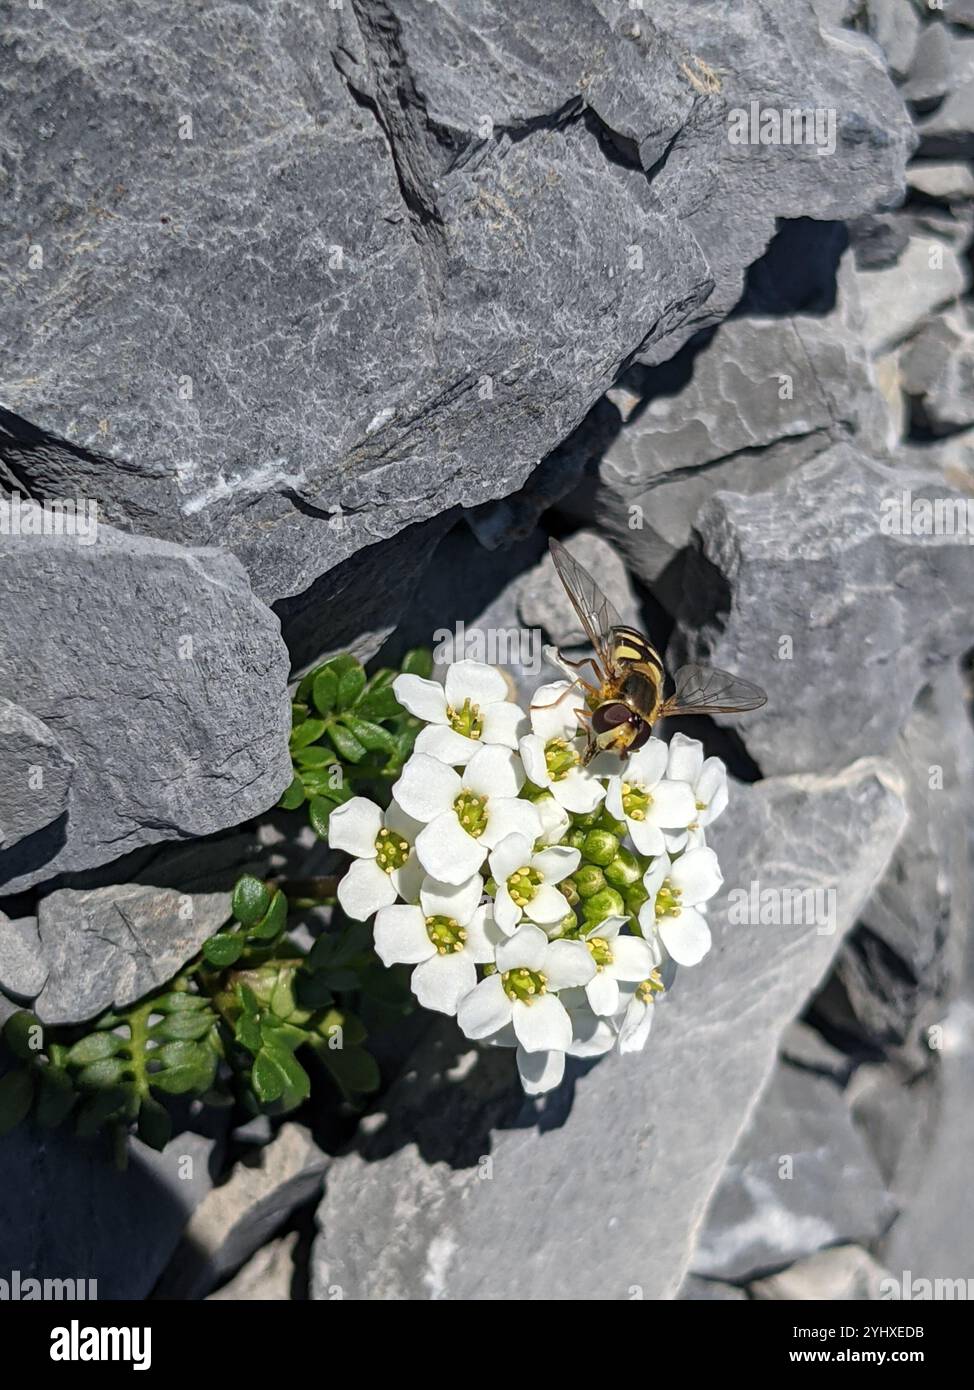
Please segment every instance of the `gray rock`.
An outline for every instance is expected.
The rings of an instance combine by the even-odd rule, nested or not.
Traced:
[[[472,507],[519,489],[539,461],[576,426],[634,352],[666,359],[700,323],[726,314],[780,217],[849,217],[897,199],[913,131],[874,47],[850,33],[821,35],[811,6],[800,3],[783,29],[769,0],[746,0],[729,23],[721,5],[674,3],[658,19],[592,0],[550,0],[543,14],[414,0],[330,8],[303,0],[269,16],[235,8],[208,25],[174,15],[160,0],[126,0],[107,24],[97,4],[84,0],[67,21],[55,14],[40,43],[30,18],[11,20],[10,172],[4,231],[18,283],[0,363],[5,399],[3,455],[11,472],[36,494],[96,497],[109,521],[187,543],[222,543],[244,561],[262,598],[296,596],[363,550],[457,506]],[[836,150],[827,158],[806,145],[730,145],[725,111],[751,101],[837,110]],[[389,615],[361,569],[340,605],[370,631]],[[108,41],[125,58],[104,64]]]
[[[943,161],[930,161],[911,165],[907,172],[907,181],[911,189],[932,199],[949,203],[974,198],[974,174],[968,164]]]
[[[677,1296],[682,1301],[747,1301],[748,1296],[745,1290],[734,1285],[720,1281],[703,1279],[690,1274],[684,1282]]]
[[[951,74],[944,99],[931,112],[918,118],[917,127],[920,137],[919,154],[923,157],[968,158],[974,151],[974,35],[951,36]]]
[[[125,1007],[169,981],[230,916],[230,894],[223,893],[195,895],[129,884],[89,890],[60,889],[40,899],[38,906],[38,931],[48,978],[33,1007],[44,1023],[61,1024],[91,1019],[110,1006]],[[13,980],[11,989],[24,995],[23,980]]]
[[[948,28],[937,20],[923,27],[917,42],[907,81],[900,88],[901,96],[912,103],[919,110],[926,110],[942,99],[949,90],[953,77],[953,61],[952,36]]]
[[[974,596],[974,569],[964,528],[945,535],[888,534],[916,522],[911,505],[932,498],[967,506],[963,494],[953,494],[935,465],[893,467],[861,457],[847,445],[837,445],[796,470],[776,486],[757,494],[716,493],[695,519],[701,548],[691,551],[684,578],[684,605],[669,653],[671,670],[687,657],[747,676],[764,687],[770,698],[762,710],[730,720],[740,729],[752,757],[766,773],[841,766],[862,752],[884,753],[891,748],[921,689],[970,645],[969,614]]]
[[[0,600],[5,619],[0,631],[0,681],[6,694],[55,731],[61,751],[75,763],[65,811],[57,820],[0,853],[0,893],[14,893],[58,874],[101,865],[138,846],[211,833],[242,821],[273,804],[290,781],[288,659],[275,617],[253,596],[240,562],[220,550],[186,548],[98,526],[95,544],[70,536],[1,535]]]
[[[914,421],[919,427],[936,435],[950,433],[974,423],[974,335],[968,315],[959,308],[941,314],[926,324],[906,346],[901,356],[900,371],[903,388],[911,399]]]
[[[904,821],[903,801],[881,764],[866,761],[832,778],[798,777],[734,787],[729,813],[713,828],[729,891],[759,878],[762,887],[836,885],[838,909],[835,937],[810,928],[730,926],[726,897],[713,906],[716,948],[699,969],[680,973],[679,986],[661,1005],[650,1046],[642,1057],[610,1056],[591,1068],[577,1067],[561,1089],[540,1105],[518,1095],[509,1057],[492,1048],[473,1055],[449,1022],[433,1033],[363,1128],[356,1149],[333,1163],[320,1211],[312,1296],[366,1299],[567,1299],[579,1296],[608,1300],[672,1298],[682,1284],[703,1209],[771,1071],[779,1035],[826,970],[842,935],[882,872]]]
[[[295,1275],[295,1250],[298,1240],[298,1232],[292,1232],[271,1242],[257,1251],[238,1273],[217,1291],[207,1295],[207,1301],[288,1301],[292,1298]]]
[[[0,850],[9,849],[20,840],[56,820],[65,811],[74,764],[51,729],[20,706],[0,697],[0,844]]]
[[[541,627],[555,646],[566,649],[590,646],[589,640],[556,570],[549,551],[535,569],[526,574],[519,586],[518,609],[522,621],[528,627]],[[565,539],[572,556],[595,577],[624,622],[639,627],[640,621],[638,606],[624,564],[612,547],[593,530],[582,530]]]
[[[859,7],[859,0],[811,0],[812,5],[820,24],[841,27],[854,18]]]
[[[0,1140],[0,1164],[5,1178],[0,1187],[0,1228],[3,1232],[4,1275],[17,1268],[24,1278],[97,1281],[87,1295],[102,1300],[141,1300],[147,1298],[174,1250],[191,1212],[212,1186],[212,1175],[219,1163],[225,1111],[192,1121],[194,1127],[176,1135],[160,1154],[131,1139],[129,1167],[122,1174],[114,1167],[107,1142],[81,1142],[69,1131],[36,1131],[22,1126]]]
[[[864,318],[864,343],[871,353],[879,355],[909,337],[930,313],[954,300],[968,288],[970,275],[959,249],[937,236],[914,235],[897,264],[883,269],[859,271],[858,286]]]
[[[809,1256],[828,1245],[874,1241],[888,1228],[897,1212],[867,1148],[854,1127],[841,1091],[830,1079],[781,1063],[726,1167],[709,1208],[691,1264],[696,1275],[741,1283]]]
[[[226,1182],[211,1191],[196,1208],[184,1232],[183,1241],[157,1289],[158,1297],[188,1299],[204,1297],[219,1281],[236,1270],[271,1238],[296,1208],[312,1198],[319,1189],[328,1161],[304,1126],[287,1121],[253,1159],[237,1162]]]
[[[48,971],[39,934],[36,917],[26,917],[13,920],[0,911],[0,989],[25,1001],[31,1000],[41,991],[47,978]]]
[[[881,48],[891,71],[898,78],[906,77],[910,71],[921,29],[921,21],[911,0],[866,0],[866,16],[868,32]]]
[[[943,10],[944,18],[950,22],[974,29],[974,0],[943,0]]]
[[[823,1250],[767,1278],[756,1281],[749,1286],[750,1297],[758,1300],[811,1301],[821,1302],[844,1301],[875,1301],[884,1297],[884,1280],[889,1277],[888,1271],[860,1246],[845,1245]]]
[[[783,1036],[780,1047],[781,1057],[791,1068],[798,1067],[827,1077],[840,1085],[845,1085],[854,1064],[847,1054],[826,1040],[818,1030],[803,1020],[796,1020],[789,1027]]]

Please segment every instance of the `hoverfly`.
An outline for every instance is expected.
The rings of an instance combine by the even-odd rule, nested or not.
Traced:
[[[595,682],[576,676],[574,681],[584,689],[588,710],[578,714],[588,725],[589,742],[582,760],[586,764],[601,750],[615,751],[624,757],[647,743],[655,723],[666,716],[742,712],[757,709],[766,703],[766,695],[758,686],[723,671],[694,664],[685,665],[676,672],[674,694],[664,699],[665,670],[660,655],[642,633],[623,623],[619,615],[593,578],[558,541],[551,539],[550,548],[555,567],[596,655],[577,663],[560,660],[574,669],[590,664],[595,674]]]

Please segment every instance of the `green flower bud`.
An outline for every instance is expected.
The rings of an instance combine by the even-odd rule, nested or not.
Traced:
[[[583,829],[573,829],[569,831],[564,842],[572,848],[582,851],[585,841],[587,832]]]
[[[624,899],[626,911],[634,917],[638,916],[638,912],[647,900],[649,895],[643,884],[641,878],[627,888],[624,895]]]
[[[635,855],[625,848],[621,846],[614,859],[604,868],[605,877],[608,883],[614,887],[622,889],[626,888],[641,880],[643,871]]]
[[[571,818],[573,827],[585,829],[590,829],[596,826],[599,822],[600,810],[598,809],[588,813],[572,813]]]
[[[597,893],[583,901],[582,908],[584,918],[589,925],[595,924],[610,916],[626,916],[626,911],[624,901],[621,894],[617,890],[606,887],[601,892]]]
[[[570,877],[580,898],[585,899],[589,898],[605,889],[606,885],[604,875],[601,868],[593,864],[584,864]],[[560,886],[564,889],[564,883]]]
[[[604,802],[600,809],[597,823],[599,828],[610,832],[621,839],[625,836],[628,828],[626,822],[615,819],[605,807]]]
[[[606,830],[590,830],[585,837],[585,842],[582,846],[582,853],[591,864],[598,864],[600,868],[605,868],[606,864],[611,864],[619,851],[619,837]]]

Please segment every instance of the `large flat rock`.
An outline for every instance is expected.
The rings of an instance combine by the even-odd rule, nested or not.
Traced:
[[[715,949],[697,970],[683,972],[661,1009],[646,1053],[633,1057],[612,1056],[588,1069],[580,1066],[544,1105],[520,1097],[508,1055],[474,1053],[450,1026],[436,1029],[375,1114],[367,1118],[359,1145],[329,1169],[314,1262],[314,1296],[365,1299],[615,1299],[675,1297],[683,1279],[707,1202],[774,1066],[779,1036],[827,971],[839,943],[885,868],[905,821],[901,788],[885,764],[867,759],[832,777],[790,777],[737,788],[714,837],[725,875],[724,896],[714,905]],[[754,881],[763,888],[836,888],[834,934],[809,926],[734,926],[727,919],[728,893]]]

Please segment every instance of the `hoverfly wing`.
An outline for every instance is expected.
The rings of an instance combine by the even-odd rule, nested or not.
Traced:
[[[622,626],[622,620],[615,608],[589,573],[558,540],[550,539],[549,546],[556,570],[598,658],[608,673],[612,668],[610,636],[613,628]]]
[[[687,664],[676,672],[674,693],[663,705],[660,717],[673,716],[686,713],[706,714],[744,712],[759,708],[767,702],[767,696],[759,686],[719,669]]]

